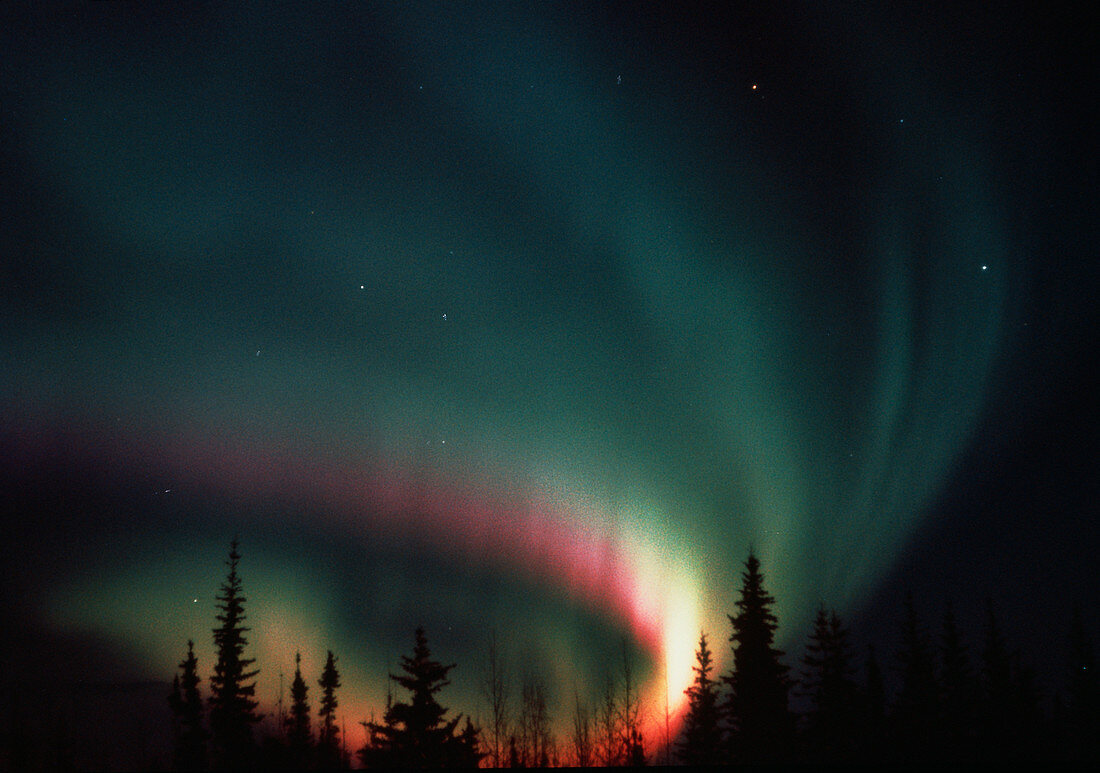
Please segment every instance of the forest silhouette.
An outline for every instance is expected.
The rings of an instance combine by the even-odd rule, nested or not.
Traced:
[[[938,627],[925,627],[911,593],[905,597],[896,650],[888,658],[871,647],[857,653],[842,617],[821,604],[799,660],[790,664],[774,642],[779,622],[761,563],[750,548],[728,632],[700,632],[685,716],[675,736],[645,737],[640,718],[660,713],[643,705],[628,645],[608,659],[605,685],[594,703],[575,693],[565,716],[551,717],[550,685],[533,675],[512,684],[496,632],[491,633],[479,683],[487,712],[481,721],[450,710],[444,703],[453,665],[433,659],[426,630],[415,628],[411,651],[388,676],[387,702],[380,717],[361,720],[366,742],[352,749],[337,716],[340,686],[339,658],[329,650],[321,674],[312,682],[301,673],[301,653],[296,654],[289,708],[264,726],[255,693],[261,665],[248,656],[247,600],[238,568],[242,558],[234,538],[226,562],[228,571],[218,593],[213,638],[216,662],[205,679],[191,640],[174,676],[166,710],[172,719],[172,759],[145,761],[139,766],[180,770],[328,770],[353,768],[599,767],[658,765],[761,767],[846,767],[971,768],[1094,767],[1100,760],[1100,691],[1093,647],[1078,609],[1063,638],[1067,654],[1065,692],[1044,697],[1025,658],[1008,643],[991,601],[986,604],[982,641],[973,649],[965,642],[951,604],[944,605]],[[81,767],[76,759],[48,753],[14,727],[5,734],[2,768]],[[731,646],[729,672],[717,673],[715,648]],[[883,674],[888,668],[898,676],[898,688],[888,697]]]

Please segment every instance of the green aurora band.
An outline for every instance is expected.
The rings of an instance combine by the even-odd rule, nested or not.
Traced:
[[[431,12],[402,4],[328,21],[223,9],[217,23],[151,54],[124,45],[125,25],[66,47],[51,39],[18,132],[51,213],[72,224],[45,246],[66,311],[9,319],[2,390],[5,413],[45,428],[82,416],[134,450],[102,461],[127,463],[228,435],[242,455],[277,453],[308,470],[378,469],[431,491],[496,492],[503,501],[559,503],[562,528],[653,594],[664,640],[650,648],[636,640],[642,627],[606,599],[583,599],[554,587],[576,572],[523,573],[524,554],[492,565],[494,531],[427,511],[426,529],[462,535],[464,553],[417,542],[394,526],[381,549],[361,515],[325,483],[290,499],[224,478],[216,454],[187,454],[145,467],[156,488],[194,493],[163,537],[55,583],[48,619],[134,648],[150,675],[166,675],[190,636],[205,642],[228,535],[239,526],[265,700],[301,647],[305,671],[317,675],[328,647],[348,670],[347,705],[362,713],[382,704],[382,676],[410,642],[413,599],[438,604],[438,624],[471,629],[443,639],[442,657],[470,670],[454,689],[472,712],[485,627],[523,631],[516,646],[561,684],[600,685],[601,658],[626,630],[645,655],[650,697],[664,696],[662,658],[677,657],[668,690],[675,705],[700,627],[724,641],[741,563],[751,544],[761,558],[789,646],[823,600],[845,612],[859,605],[913,533],[972,436],[1000,350],[1010,252],[979,144],[949,113],[877,126],[850,181],[814,182],[812,151],[790,157],[766,144],[748,116],[706,105],[701,73],[663,71],[562,32],[562,20],[532,18],[520,11]],[[348,567],[373,551],[386,555],[368,623]],[[875,77],[879,96],[927,88],[902,55]],[[862,107],[869,114],[905,114],[888,96]],[[361,558],[324,558],[331,538]],[[131,603],[150,611],[151,622],[127,623]],[[747,93],[754,75],[743,72],[735,89]],[[540,528],[536,514],[515,530]],[[217,507],[248,511],[219,518]]]

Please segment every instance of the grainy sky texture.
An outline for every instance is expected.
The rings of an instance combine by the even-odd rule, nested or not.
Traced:
[[[422,624],[439,659],[456,662],[454,705],[473,713],[488,634],[498,630],[516,674],[537,671],[555,686],[558,715],[606,674],[628,640],[655,715],[680,704],[700,628],[709,631],[722,664],[741,563],[753,545],[779,606],[782,645],[793,648],[822,600],[857,622],[908,586],[976,601],[993,593],[1014,619],[1032,614],[1044,592],[1061,592],[1064,611],[1096,545],[1096,379],[1095,75],[1074,13],[998,5],[796,4],[770,11],[672,3],[101,4],[0,10],[0,247],[5,275],[0,304],[0,448],[8,507],[1,605],[21,633],[5,633],[14,664],[39,653],[97,646],[105,676],[167,679],[193,636],[203,670],[211,667],[213,604],[231,537],[238,533],[261,696],[270,702],[300,647],[307,678],[317,679],[327,648],[340,656],[349,725],[382,705],[386,675]]]

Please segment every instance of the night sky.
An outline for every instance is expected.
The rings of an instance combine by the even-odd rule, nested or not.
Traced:
[[[796,651],[819,602],[834,606],[889,659],[896,641],[892,615],[909,588],[931,624],[948,596],[968,616],[992,596],[1018,645],[1060,657],[1069,608],[1080,602],[1095,632],[1098,477],[1095,58],[1077,11],[998,4],[793,4],[779,10],[671,3],[407,3],[262,5],[108,3],[0,8],[0,322],[0,478],[4,499],[3,678],[168,680],[194,637],[204,678],[211,669],[214,604],[231,538],[238,534],[261,698],[269,705],[300,647],[306,677],[316,682],[327,648],[338,653],[348,727],[384,705],[385,679],[421,624],[437,657],[458,664],[446,704],[473,713],[490,630],[497,630],[516,673],[539,673],[554,686],[552,709],[563,722],[574,694],[597,690],[629,641],[653,715],[680,706],[700,629],[708,630],[722,666],[741,564],[753,545],[778,603],[780,645]],[[1037,664],[1053,689],[1058,665]]]

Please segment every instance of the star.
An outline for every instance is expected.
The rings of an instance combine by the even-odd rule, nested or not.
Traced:
[[[982,272],[983,271],[986,271],[988,267],[988,266],[983,264],[981,267]]]

